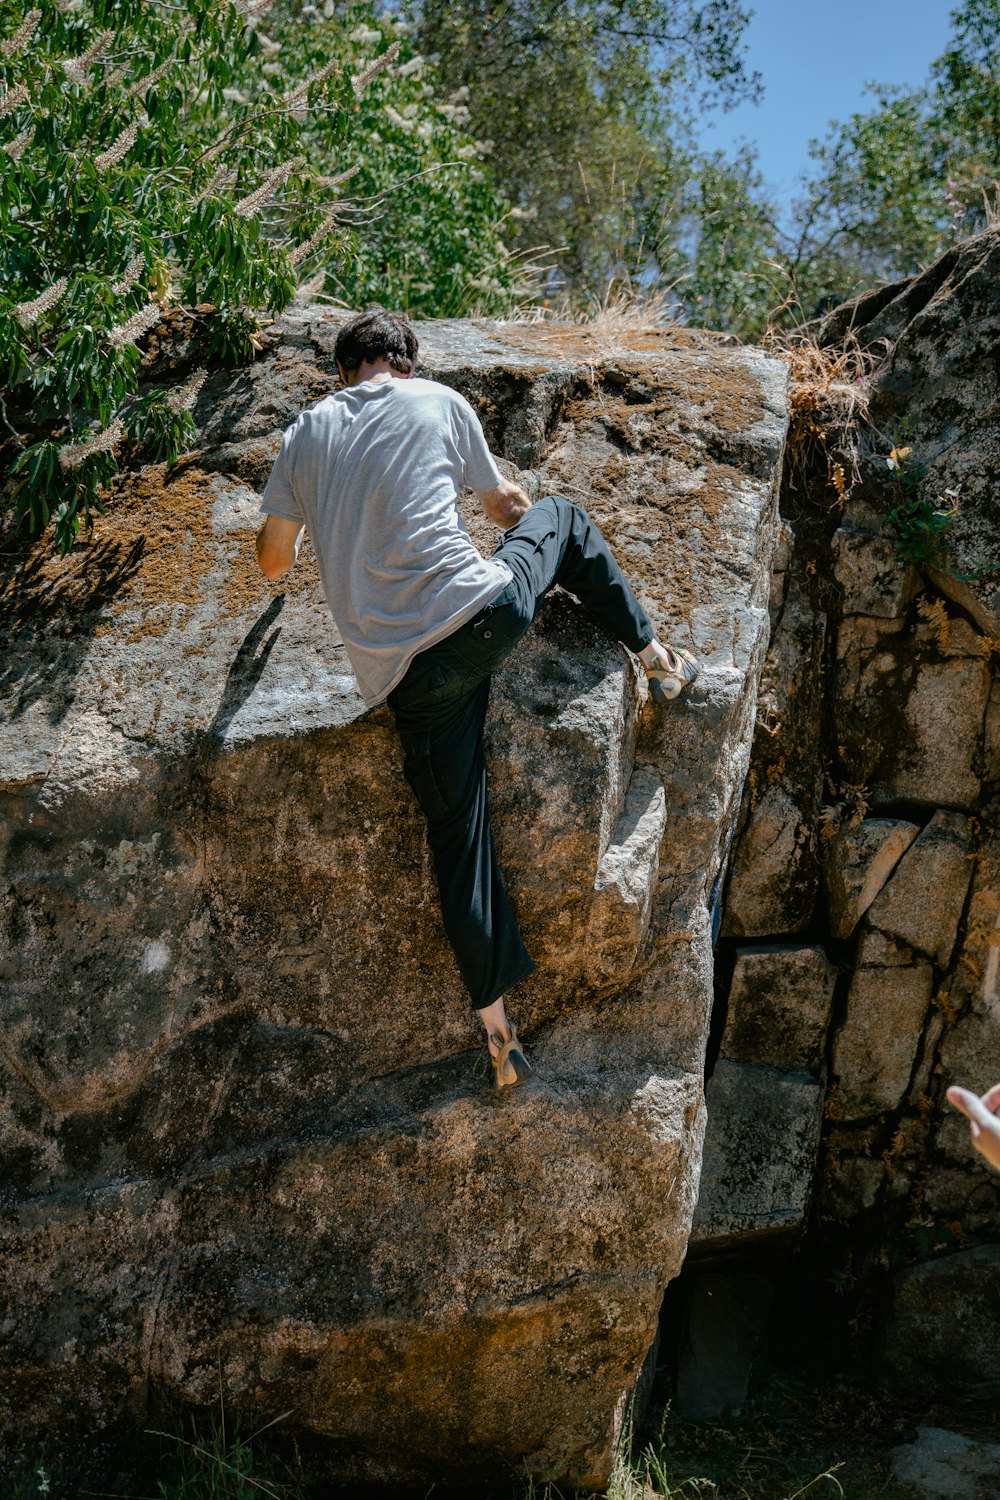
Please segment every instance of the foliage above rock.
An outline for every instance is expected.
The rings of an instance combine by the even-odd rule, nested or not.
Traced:
[[[0,176],[0,403],[18,517],[40,529],[52,520],[63,551],[88,521],[116,467],[115,450],[131,439],[148,457],[172,459],[194,437],[189,415],[202,375],[180,390],[143,390],[141,342],[172,302],[196,308],[205,360],[251,360],[258,346],[257,311],[280,312],[289,304],[303,269],[321,267],[321,281],[344,297],[454,313],[508,299],[512,277],[497,226],[503,208],[485,182],[460,104],[439,102],[425,65],[392,26],[374,24],[370,8],[353,8],[338,18],[276,12],[263,31],[267,0],[188,0],[184,5],[54,2],[30,11],[1,0],[0,149],[8,165]]]
[[[750,13],[738,0],[576,0],[558,5],[546,0],[475,0],[408,0],[403,9],[412,18],[421,47],[439,58],[442,75],[451,86],[466,88],[474,129],[492,141],[491,165],[500,186],[515,204],[513,234],[521,248],[546,246],[557,272],[550,285],[568,287],[579,304],[627,278],[665,284],[692,270],[682,240],[699,214],[696,185],[700,175],[689,124],[696,108],[723,107],[759,93],[760,79],[746,68],[744,34]]]

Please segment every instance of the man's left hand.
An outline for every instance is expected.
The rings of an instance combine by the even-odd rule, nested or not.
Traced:
[[[530,508],[532,503],[525,491],[513,481],[502,479],[496,488],[485,491],[476,491],[484,516],[502,529],[507,530],[516,524]]]

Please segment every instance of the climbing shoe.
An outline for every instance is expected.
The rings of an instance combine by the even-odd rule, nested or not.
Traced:
[[[517,1038],[515,1027],[511,1025],[508,1039],[504,1040],[498,1031],[490,1035],[490,1042],[498,1049],[496,1057],[490,1052],[490,1059],[493,1069],[493,1090],[499,1092],[519,1087],[528,1081],[533,1075],[533,1071],[526,1059]]]
[[[662,655],[656,665],[644,668],[648,680],[650,696],[654,702],[661,706],[679,696],[681,692],[695,680],[700,670],[699,664],[693,655],[681,648],[666,646],[662,648]]]

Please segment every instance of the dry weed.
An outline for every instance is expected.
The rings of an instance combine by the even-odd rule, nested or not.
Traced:
[[[672,286],[649,294],[638,293],[631,285],[617,286],[611,285],[603,298],[592,298],[583,308],[581,320],[596,340],[615,344],[627,335],[679,328],[678,305]]]
[[[763,341],[771,354],[788,364],[790,372],[790,419],[787,453],[789,483],[794,490],[823,472],[838,504],[845,502],[859,480],[863,434],[869,423],[869,379],[881,356],[875,351],[863,348],[853,336],[836,348],[823,347],[806,333],[787,334],[774,332]]]
[[[917,602],[917,610],[919,615],[928,625],[939,647],[946,650],[950,643],[950,629],[951,621],[944,601],[940,599],[932,599],[925,595],[921,595]]]

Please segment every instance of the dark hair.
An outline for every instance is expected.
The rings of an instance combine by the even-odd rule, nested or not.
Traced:
[[[403,315],[379,310],[374,310],[355,316],[340,329],[337,335],[334,352],[336,360],[349,372],[357,370],[363,363],[385,358],[399,374],[407,375],[414,369],[418,348],[418,341],[408,320]]]

